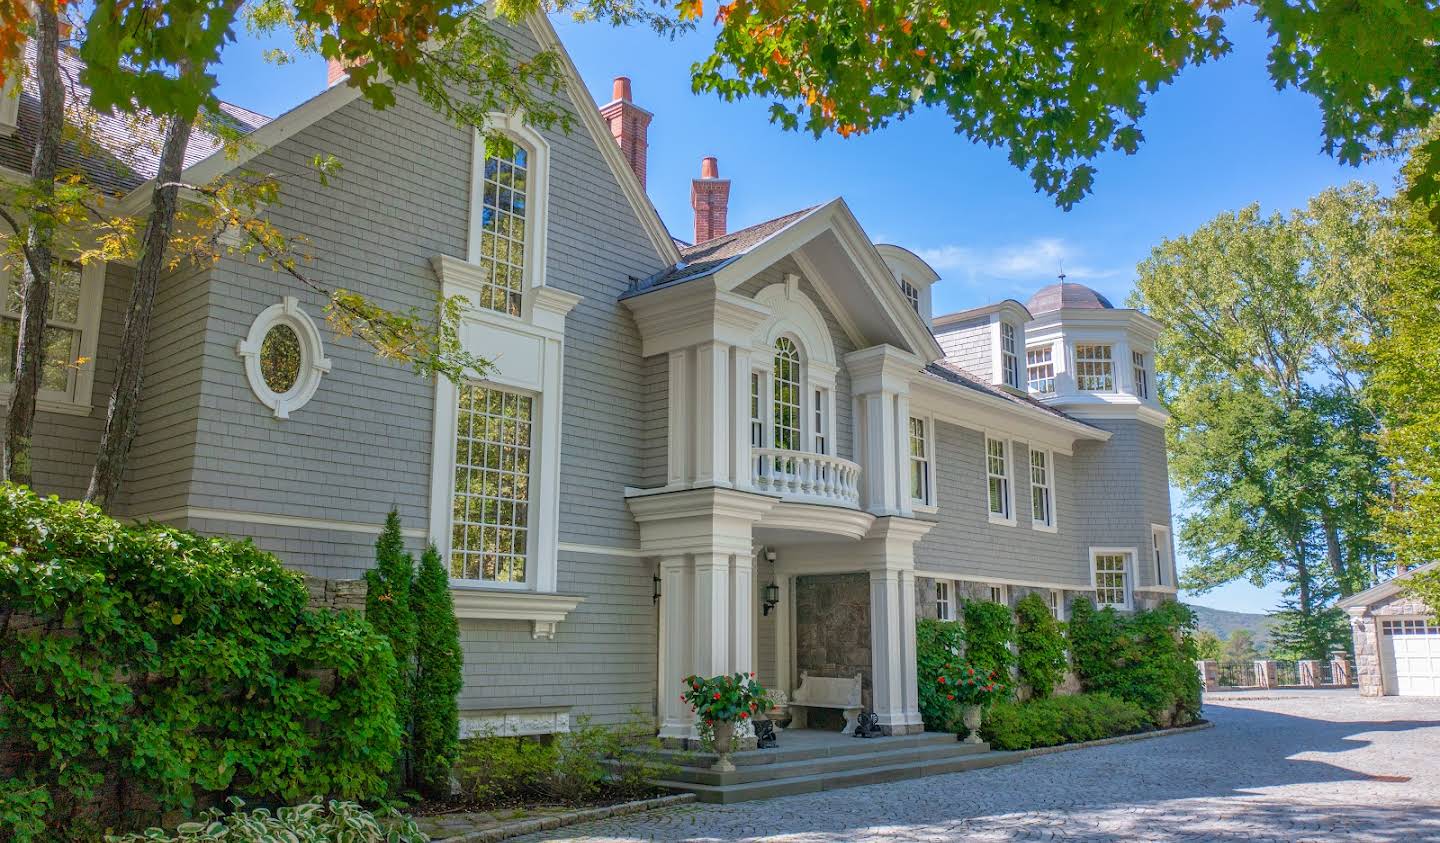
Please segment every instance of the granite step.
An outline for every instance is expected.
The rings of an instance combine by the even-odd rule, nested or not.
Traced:
[[[952,739],[943,743],[917,743],[889,749],[883,752],[861,752],[804,758],[777,756],[773,763],[740,765],[732,772],[718,772],[706,766],[673,766],[667,777],[673,780],[699,784],[724,786],[816,774],[834,774],[854,770],[910,763],[935,762],[957,757],[983,754],[989,751],[988,745],[961,743]]]
[[[929,746],[953,746],[959,743],[954,734],[928,732],[920,734],[869,739],[842,736],[838,734],[818,736],[808,730],[789,730],[779,733],[780,745],[769,749],[733,752],[730,759],[738,767],[754,765],[768,765],[803,760],[858,755],[868,755]],[[663,749],[646,752],[646,756],[668,764],[687,767],[707,767],[714,762],[714,754],[695,751]]]

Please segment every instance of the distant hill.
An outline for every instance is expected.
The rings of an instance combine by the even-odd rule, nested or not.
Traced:
[[[1210,631],[1223,640],[1228,638],[1231,633],[1240,629],[1249,630],[1254,636],[1257,647],[1263,648],[1269,643],[1272,618],[1265,614],[1240,612],[1217,609],[1193,604],[1186,604],[1197,616],[1199,629]]]

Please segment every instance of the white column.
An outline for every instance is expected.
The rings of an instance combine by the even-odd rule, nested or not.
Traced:
[[[731,662],[729,649],[732,636],[733,618],[731,611],[731,585],[730,553],[701,553],[694,555],[694,611],[691,621],[694,627],[692,671],[703,676],[712,676],[729,672]]]
[[[730,417],[732,425],[731,432],[731,478],[736,489],[751,489],[750,424],[750,399],[751,353],[748,348],[737,346],[731,349],[731,396]]]
[[[861,440],[862,482],[866,491],[865,507],[876,515],[893,515],[899,512],[896,477],[898,469],[895,446],[896,439],[895,406],[893,394],[878,392],[860,396],[863,429]]]
[[[890,568],[870,571],[872,662],[872,704],[880,725],[900,733],[906,732],[905,689],[901,624],[902,620],[899,571]]]
[[[782,575],[777,578],[777,584],[780,589],[780,600],[775,609],[775,672],[777,688],[789,694],[793,692],[793,669],[792,664],[793,654],[792,633],[795,580],[793,576]]]
[[[700,484],[730,485],[730,446],[732,431],[729,408],[729,372],[731,365],[728,345],[717,342],[705,342],[696,347],[696,370],[694,398],[695,483]]]
[[[690,481],[690,444],[691,428],[689,413],[694,404],[690,393],[688,376],[689,356],[686,349],[669,352],[668,365],[668,418],[667,437],[668,441],[667,486],[682,486]]]
[[[732,556],[731,573],[731,591],[730,600],[733,619],[730,644],[731,666],[726,672],[739,672],[747,674],[755,670],[754,655],[754,640],[756,589],[754,570],[755,565],[753,553],[737,553]]]
[[[916,628],[916,605],[915,576],[913,570],[903,570],[899,572],[901,670],[903,681],[903,691],[905,722],[915,731],[923,730],[923,720],[920,713],[918,699]]]
[[[661,588],[659,634],[659,673],[657,695],[661,737],[688,738],[693,730],[693,715],[688,705],[681,700],[683,678],[691,673],[692,629],[693,584],[689,561],[685,556],[671,556],[660,559]]]

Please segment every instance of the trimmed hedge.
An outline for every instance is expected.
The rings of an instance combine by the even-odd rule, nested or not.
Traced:
[[[1122,616],[1110,608],[1097,611],[1086,599],[1078,598],[1073,602],[1069,631],[1073,665],[1085,691],[1103,692],[1138,705],[1150,714],[1156,726],[1184,725],[1193,722],[1200,715],[1202,686],[1194,664],[1198,657],[1194,636],[1196,621],[1192,611],[1179,602],[1168,602],[1155,609]]]
[[[1144,731],[1152,726],[1150,715],[1138,705],[1103,693],[1094,693],[1033,699],[1025,703],[999,702],[986,713],[981,732],[996,750],[1019,750],[1095,740]]]
[[[14,828],[16,839],[96,839],[98,828],[171,809],[201,807],[229,794],[295,801],[319,795],[361,800],[381,797],[401,739],[392,690],[396,666],[388,643],[357,614],[309,610],[304,578],[248,542],[209,538],[158,525],[125,526],[90,505],[37,496],[26,488],[0,484],[0,777],[0,828]]]

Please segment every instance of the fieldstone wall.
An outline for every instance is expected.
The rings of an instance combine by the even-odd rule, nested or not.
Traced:
[[[873,709],[870,598],[870,585],[868,573],[798,576],[795,582],[796,670],[823,677],[852,677],[858,673],[862,676],[862,703],[866,709]]]
[[[363,579],[338,580],[312,576],[307,574],[304,580],[310,597],[308,605],[309,609],[326,609],[331,611],[354,610],[363,615],[368,591],[367,582]]]

